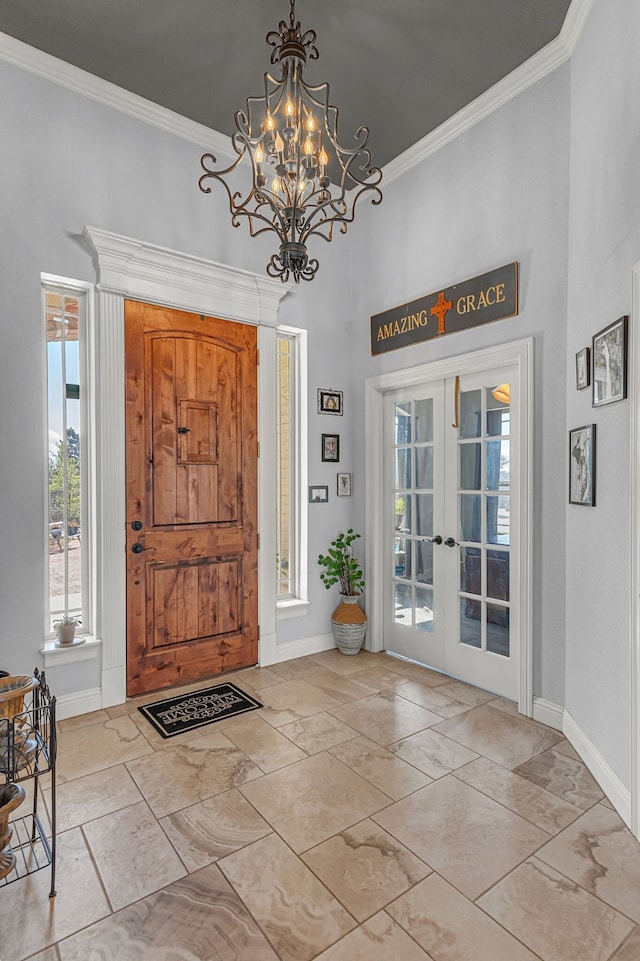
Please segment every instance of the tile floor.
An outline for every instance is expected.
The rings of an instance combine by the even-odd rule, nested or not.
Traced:
[[[354,658],[331,651],[274,666],[237,673],[231,679],[265,704],[262,709],[167,740],[161,739],[135,708],[158,694],[60,723],[58,778],[59,849],[57,898],[48,902],[48,870],[0,888],[0,961],[366,961],[640,961],[640,849],[571,746],[556,731],[518,716],[510,705],[456,681],[389,657],[362,652]]]

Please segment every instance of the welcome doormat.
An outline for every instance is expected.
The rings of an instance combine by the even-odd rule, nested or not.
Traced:
[[[168,698],[137,708],[150,722],[163,737],[167,738],[221,720],[264,706],[231,683],[224,683],[206,689]]]

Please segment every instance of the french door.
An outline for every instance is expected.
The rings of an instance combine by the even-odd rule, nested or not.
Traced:
[[[385,649],[407,657],[505,697],[519,700],[519,539],[521,534],[520,441],[518,434],[518,367],[474,372],[388,391],[384,395],[384,547],[385,559],[383,628]]]

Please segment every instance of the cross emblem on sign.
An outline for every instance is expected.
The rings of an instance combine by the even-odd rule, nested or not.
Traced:
[[[431,309],[430,313],[438,318],[438,334],[442,334],[445,333],[445,329],[444,320],[447,313],[453,306],[452,301],[445,300],[444,293],[445,292],[441,291],[437,302]]]

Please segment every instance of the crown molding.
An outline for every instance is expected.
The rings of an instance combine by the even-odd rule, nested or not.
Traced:
[[[399,178],[509,101],[569,60],[574,51],[590,12],[594,0],[572,0],[559,36],[519,67],[407,150],[384,166],[384,181],[386,185]]]
[[[144,122],[148,123],[172,135],[206,148],[216,156],[231,160],[236,157],[230,138],[204,125],[200,124],[76,67],[5,34],[0,33],[0,59],[68,89]]]

